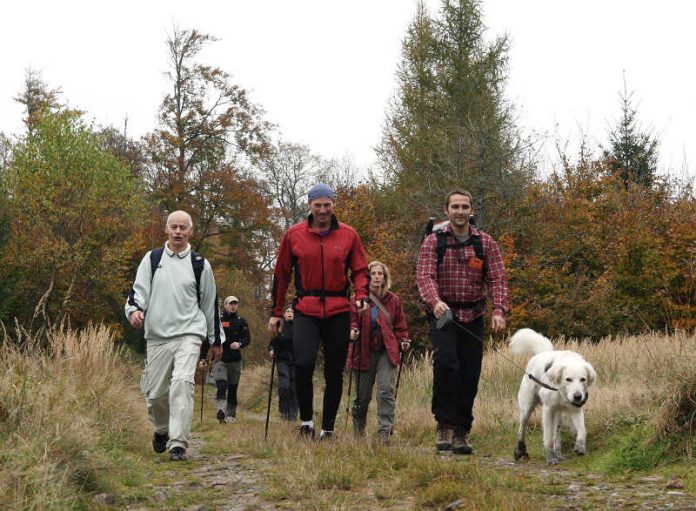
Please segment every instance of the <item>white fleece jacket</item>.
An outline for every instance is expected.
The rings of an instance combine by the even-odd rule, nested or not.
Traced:
[[[125,306],[125,313],[127,318],[136,310],[145,311],[145,338],[148,343],[157,344],[188,336],[195,336],[203,340],[207,338],[210,344],[219,344],[224,341],[224,333],[220,325],[216,297],[216,286],[211,266],[205,259],[200,285],[200,308],[198,302],[195,276],[192,268],[190,244],[182,253],[173,253],[165,243],[165,249],[153,279],[149,252],[145,255],[138,268],[134,284]]]

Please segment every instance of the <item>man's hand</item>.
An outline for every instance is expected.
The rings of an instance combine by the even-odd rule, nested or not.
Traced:
[[[280,331],[282,327],[284,321],[282,317],[270,317],[268,324],[268,330],[271,335],[277,335]]]
[[[493,331],[498,332],[504,330],[506,325],[506,321],[504,317],[505,316],[493,314],[491,322]]]
[[[198,364],[201,369],[203,369],[207,368],[208,364],[208,361],[205,359],[200,359],[199,364]]]
[[[240,343],[235,341],[236,342],[232,342],[230,346],[232,350],[237,350],[239,349],[241,345]]]
[[[275,352],[274,350],[270,350],[269,353],[270,358],[275,358]]]
[[[144,319],[144,313],[140,310],[136,310],[130,314],[129,318],[128,318],[130,323],[134,328],[139,329],[143,325]]]
[[[213,361],[216,362],[220,360],[222,356],[222,353],[223,349],[221,345],[213,345],[212,347],[211,345],[211,350],[213,357]]]
[[[353,341],[357,340],[360,334],[360,330],[356,328],[352,328],[350,331],[350,340]]]
[[[405,339],[403,340],[402,340],[400,344],[401,346],[401,351],[405,353],[406,352],[410,349],[411,344],[410,340]]]
[[[441,301],[439,301],[435,306],[433,309],[433,313],[438,320],[445,312],[445,311],[449,309],[449,307],[445,302]]]
[[[359,299],[361,300],[356,300],[355,303],[357,310],[358,314],[362,314],[369,309],[369,303],[368,301],[364,299]]]

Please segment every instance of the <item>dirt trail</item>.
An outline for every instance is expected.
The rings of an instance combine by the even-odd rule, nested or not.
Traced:
[[[522,464],[516,463],[511,460],[489,457],[479,457],[479,463],[499,469],[518,472],[522,469],[526,477],[536,478],[555,490],[552,494],[539,496],[539,508],[553,510],[631,509],[640,510],[696,510],[696,497],[685,490],[681,481],[675,478],[669,479],[662,476],[626,476],[610,478],[602,474],[584,473],[563,469],[562,465],[554,467],[528,462]]]
[[[492,470],[506,470],[513,476],[536,479],[547,488],[547,493],[538,495],[536,510],[585,510],[608,509],[658,510],[696,510],[696,497],[685,490],[681,481],[660,476],[626,476],[611,478],[603,474],[583,473],[558,467],[550,467],[534,461],[520,464],[504,458],[482,455],[473,458],[456,458],[463,462],[473,462]],[[267,460],[251,460],[242,454],[216,455],[201,454],[203,440],[194,433],[189,450],[191,468],[186,477],[161,486],[150,486],[154,493],[150,500],[127,508],[136,511],[159,509],[179,509],[187,511],[228,511],[289,509],[286,501],[281,508],[265,500],[260,495],[265,483],[263,473]],[[416,509],[415,499],[408,497],[394,509]],[[451,510],[468,508],[464,498],[450,503],[445,509]],[[170,463],[164,456],[161,463]],[[220,490],[211,496],[211,490]],[[454,459],[453,454],[443,455]]]

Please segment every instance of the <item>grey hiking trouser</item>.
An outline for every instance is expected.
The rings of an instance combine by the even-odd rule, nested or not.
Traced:
[[[194,337],[188,337],[155,345],[147,344],[147,362],[141,378],[141,390],[146,400],[148,416],[158,434],[168,433],[169,437],[167,448],[180,447],[187,448],[194,405],[194,377],[200,354],[201,339]]]
[[[394,427],[395,411],[395,392],[397,373],[397,366],[394,366],[386,350],[371,352],[369,369],[365,371],[353,371],[355,382],[356,393],[352,401],[352,415],[356,431],[363,432],[365,428],[368,408],[370,403],[375,382],[377,386],[376,394],[378,431],[391,434]]]

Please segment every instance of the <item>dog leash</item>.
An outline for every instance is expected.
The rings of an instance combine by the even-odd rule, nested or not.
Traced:
[[[460,328],[461,330],[470,335],[484,344],[484,340],[480,337],[468,329],[463,325],[454,319],[451,309],[447,309],[439,319],[437,319],[436,328],[441,331],[444,331],[449,324],[453,324]],[[558,392],[558,389],[542,381],[521,367],[502,353],[497,347],[493,347],[492,350],[499,355],[513,366],[529,377],[532,381],[549,390]]]

